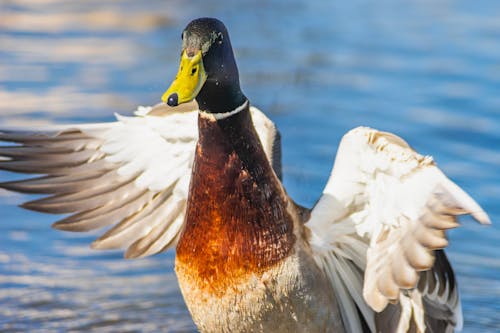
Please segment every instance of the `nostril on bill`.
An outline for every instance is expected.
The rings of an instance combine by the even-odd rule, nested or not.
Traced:
[[[167,102],[168,105],[173,107],[178,105],[178,95],[177,93],[173,93],[168,97]]]

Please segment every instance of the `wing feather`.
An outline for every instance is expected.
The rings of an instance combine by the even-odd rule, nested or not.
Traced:
[[[22,207],[41,212],[70,215],[53,224],[54,228],[70,231],[85,231],[111,226],[105,233],[92,243],[92,248],[105,249],[128,247],[125,256],[129,258],[148,256],[162,251],[175,243],[183,224],[197,134],[197,110],[177,109],[159,105],[152,108],[141,108],[136,117],[127,117],[116,115],[118,121],[109,123],[56,126],[41,130],[35,129],[0,130],[0,141],[12,143],[0,147],[0,169],[17,172],[42,175],[37,177],[0,183],[0,187],[13,191],[49,195],[38,199],[24,203]],[[259,110],[252,107],[251,112],[257,130],[269,159],[273,162],[273,152],[278,159],[279,135],[273,123]],[[278,175],[282,170],[275,169]]]
[[[162,207],[166,211],[157,218],[161,219],[165,218],[172,222],[168,224],[157,224],[142,238],[133,243],[127,250],[125,254],[126,258],[135,258],[147,256],[163,251],[178,235],[183,223],[183,219],[180,215],[185,209],[185,200],[178,201],[176,199],[171,207]]]
[[[110,229],[104,234],[92,243],[92,247],[96,249],[108,249],[119,248],[134,242],[137,234],[143,235],[141,237],[146,234],[145,230],[156,221],[159,221],[158,216],[161,211],[160,208],[164,205],[168,205],[171,194],[171,191],[166,191],[156,194],[149,203],[140,210],[124,219],[119,223]]]
[[[75,214],[69,217],[56,222],[53,227],[60,230],[77,231],[87,231],[116,223],[120,221],[124,216],[128,216],[138,211],[147,205],[153,195],[150,191],[145,190],[136,197],[131,198],[128,200],[117,200],[111,205],[106,205],[90,210]]]
[[[349,259],[364,272],[363,290],[348,290],[368,322],[371,311],[381,312],[389,306],[392,308],[376,316],[377,325],[382,322],[379,317],[396,316],[399,322],[386,325],[402,332],[411,326],[418,330],[424,330],[426,325],[441,327],[443,323],[433,322],[425,311],[429,307],[447,309],[441,313],[449,323],[456,323],[455,317],[460,309],[456,294],[441,291],[442,298],[432,297],[436,281],[435,276],[441,276],[439,285],[457,291],[452,274],[439,272],[444,265],[436,265],[435,254],[448,245],[446,230],[458,227],[457,216],[470,213],[481,224],[490,224],[488,216],[473,199],[443,174],[437,167],[432,158],[420,155],[411,149],[405,141],[393,134],[361,127],[347,133],[340,144],[332,173],[321,198],[311,213],[311,217],[306,226],[312,230],[311,244],[317,258],[323,258],[331,252]],[[371,309],[366,309],[359,301],[361,293]],[[366,249],[354,244],[360,240],[366,244]],[[398,303],[401,308],[397,309],[388,303]],[[365,260],[355,259],[361,255]],[[416,290],[417,286],[423,291]]]
[[[24,193],[57,194],[66,193],[75,193],[101,184],[110,182],[115,180],[116,176],[114,170],[95,170],[94,172],[78,175],[50,176],[44,176],[15,181],[1,183],[1,187],[8,190]]]
[[[139,190],[132,181],[126,182],[114,182],[110,184],[106,184],[75,193],[57,195],[28,202],[22,205],[26,209],[55,214],[64,214],[79,211],[86,211],[95,209],[99,207],[112,205],[117,202],[123,201],[130,197],[136,195]]]

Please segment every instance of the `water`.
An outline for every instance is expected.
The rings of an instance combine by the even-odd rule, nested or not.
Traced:
[[[441,168],[455,181],[473,195],[497,223],[490,227],[478,226],[465,217],[463,227],[450,233],[451,244],[448,253],[459,279],[465,318],[465,332],[500,332],[500,258],[498,254],[500,238],[500,172],[500,4],[496,0],[418,1],[325,1],[284,0],[256,1],[121,1],[5,0],[0,2],[0,126],[79,122],[112,121],[114,111],[129,115],[136,106],[156,103],[177,71],[181,30],[190,19],[201,16],[214,16],[223,20],[229,29],[239,65],[243,89],[248,97],[277,123],[283,135],[285,184],[292,197],[302,204],[312,205],[320,194],[329,173],[340,137],[350,128],[365,125],[397,133],[421,153],[433,155]],[[138,261],[124,261],[120,252],[99,252],[88,249],[88,245],[97,234],[75,234],[58,232],[48,228],[54,217],[25,211],[14,206],[28,197],[2,191],[0,197],[0,331],[52,332],[97,330],[101,332],[191,332],[195,330],[178,289],[173,270],[173,251]],[[1,173],[1,179],[13,179],[16,175]]]

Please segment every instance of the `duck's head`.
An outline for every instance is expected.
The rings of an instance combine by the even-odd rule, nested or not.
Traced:
[[[215,18],[200,18],[190,22],[182,33],[182,49],[179,70],[175,79],[162,97],[162,101],[172,107],[196,99],[201,111],[217,113],[230,112],[243,104],[247,100],[240,89],[238,71],[228,33],[223,23]]]

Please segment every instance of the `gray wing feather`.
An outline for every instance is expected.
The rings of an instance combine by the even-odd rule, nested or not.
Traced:
[[[273,169],[277,175],[278,179],[282,180],[282,162],[281,141],[281,135],[278,129],[275,126],[274,140],[273,138],[272,147],[272,161],[271,159]]]
[[[436,259],[432,270],[421,272],[418,290],[422,293],[425,312],[425,321],[427,329],[430,333],[453,332],[456,326],[461,326],[461,310],[458,289],[453,270],[443,250],[437,250],[435,254]]]
[[[455,329],[461,320],[461,311],[459,302],[458,289],[453,271],[443,250],[436,250],[435,255],[436,260],[431,270],[420,272],[418,289],[418,295],[422,300],[425,326],[427,333],[452,333]],[[392,333],[398,332],[399,321],[402,316],[403,311],[401,303],[396,304],[388,304],[386,308],[380,313],[376,313],[375,318],[377,332]],[[412,317],[408,327],[408,332],[419,332],[417,323]]]
[[[177,225],[175,230],[170,229],[175,219],[184,213],[178,199],[172,200],[173,186],[160,190],[154,190],[136,185],[136,180],[141,174],[141,170],[124,175],[120,174],[120,168],[129,163],[128,167],[134,171],[134,165],[130,168],[131,161],[111,161],[107,158],[111,155],[101,148],[105,145],[116,144],[113,137],[106,137],[108,130],[116,130],[127,125],[119,122],[99,125],[82,125],[82,129],[75,128],[51,130],[42,132],[30,131],[0,131],[0,141],[9,142],[14,144],[0,147],[0,169],[16,172],[44,175],[39,177],[0,183],[0,187],[8,190],[26,193],[45,194],[50,196],[21,204],[23,208],[47,213],[71,215],[53,224],[54,228],[70,231],[85,231],[117,224],[92,244],[96,248],[119,248],[130,245],[126,257],[137,257],[153,254],[165,249],[177,236],[181,226]],[[132,145],[125,145],[125,149],[130,149]],[[190,138],[194,147],[195,138]],[[189,139],[184,142],[190,144]]]

